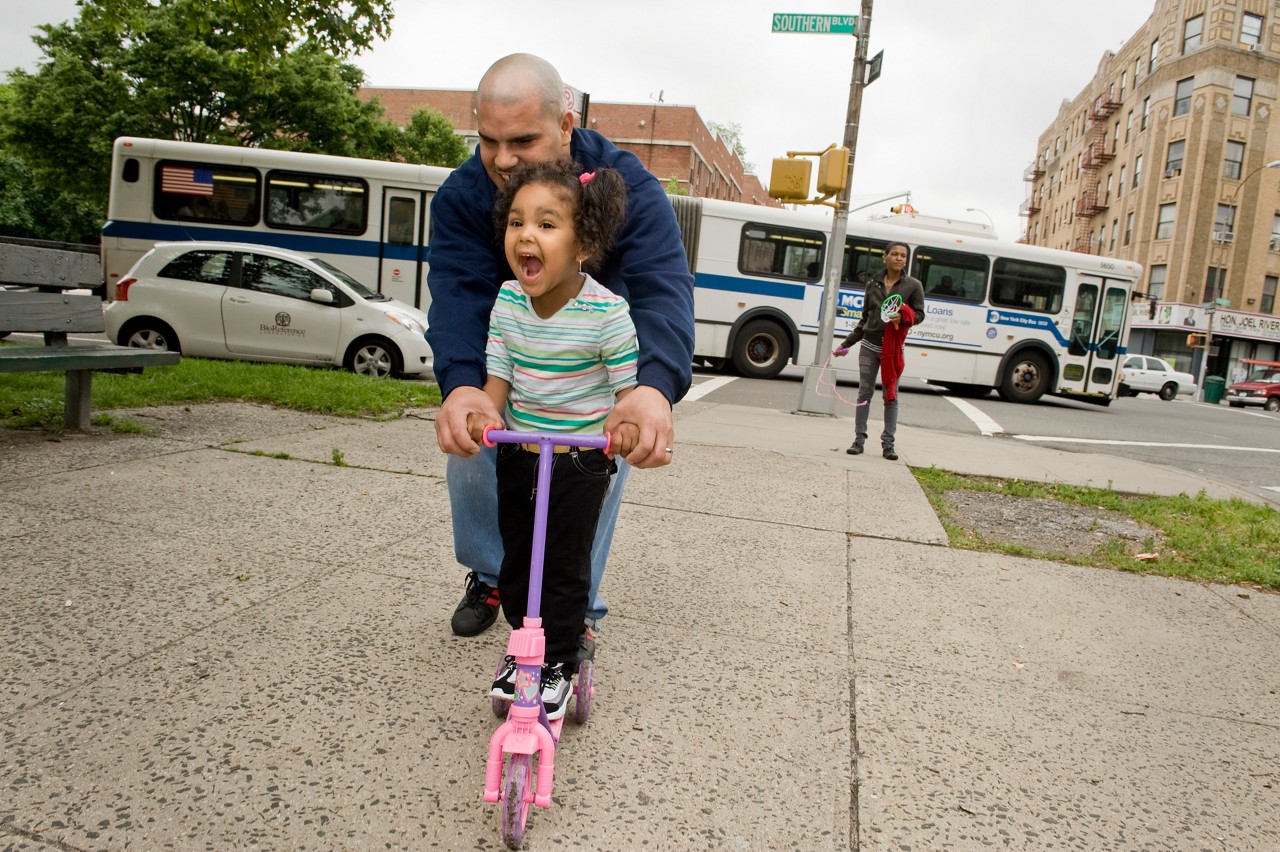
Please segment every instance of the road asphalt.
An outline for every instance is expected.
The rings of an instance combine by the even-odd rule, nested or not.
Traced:
[[[900,428],[900,461],[846,454],[852,421],[697,402],[678,405],[674,464],[630,476],[604,590],[613,611],[602,625],[591,719],[568,724],[557,752],[553,806],[532,813],[526,849],[797,850],[891,849],[1280,850],[1280,594],[953,549],[907,465],[1152,492],[1247,497],[1227,485],[1152,465],[989,438]],[[474,639],[452,636],[448,619],[462,592],[463,572],[453,560],[449,505],[429,409],[387,422],[320,417],[237,403],[124,411],[150,435],[0,433],[0,477],[7,509],[0,523],[0,842],[5,850],[236,849],[497,849],[497,806],[482,802],[486,746],[496,724],[485,692],[508,635],[501,625]]]

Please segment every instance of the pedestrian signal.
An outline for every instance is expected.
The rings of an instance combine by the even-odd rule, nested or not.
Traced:
[[[1205,334],[1201,333],[1188,333],[1186,341],[1188,348],[1203,348],[1205,345]]]
[[[808,198],[811,176],[811,163],[808,159],[792,158],[775,158],[772,163],[771,174],[768,193],[771,197],[784,201],[803,201]]]

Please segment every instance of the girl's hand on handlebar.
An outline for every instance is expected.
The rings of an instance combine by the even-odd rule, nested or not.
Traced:
[[[471,438],[478,444],[482,443],[485,430],[490,427],[497,429],[504,428],[502,421],[479,412],[470,412],[467,417],[467,431]]]
[[[623,422],[611,434],[611,441],[608,454],[611,458],[620,455],[625,458],[639,443],[640,431],[636,424],[628,422]]]

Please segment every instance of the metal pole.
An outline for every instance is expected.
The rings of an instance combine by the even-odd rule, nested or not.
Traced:
[[[856,156],[856,147],[872,9],[872,0],[862,0],[857,27],[855,53],[843,145],[850,153],[845,186],[838,196],[824,278],[824,289],[817,344],[812,364],[806,368],[802,391],[797,413],[834,416],[834,398],[817,394],[817,384],[826,358],[830,357],[834,333],[834,325],[843,261],[851,187]]]

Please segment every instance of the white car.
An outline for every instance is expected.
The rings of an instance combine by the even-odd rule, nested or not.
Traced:
[[[108,337],[119,345],[179,351],[188,356],[315,365],[333,365],[371,376],[423,374],[432,368],[432,354],[424,337],[428,319],[424,312],[372,290],[323,259],[261,245],[212,242],[157,243],[117,284],[114,299],[104,309]]]
[[[1129,355],[1124,359],[1119,379],[1119,396],[1136,396],[1140,393],[1155,393],[1163,400],[1172,400],[1179,395],[1194,396],[1198,387],[1193,375],[1183,372],[1177,371],[1167,362],[1157,357],[1142,355]]]

